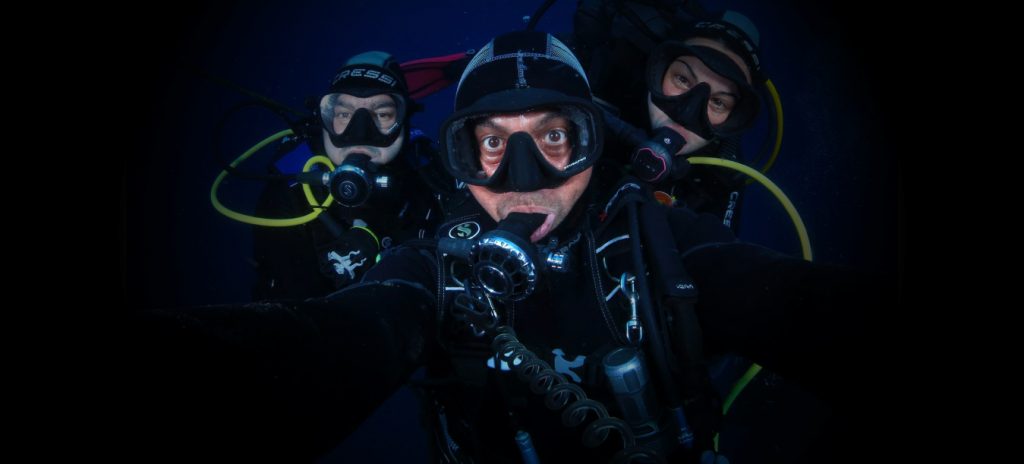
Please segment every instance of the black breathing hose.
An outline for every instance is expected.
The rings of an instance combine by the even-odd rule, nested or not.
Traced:
[[[653,308],[649,283],[645,273],[644,260],[642,255],[637,202],[628,202],[626,206],[627,210],[630,234],[630,241],[632,245],[632,259],[636,274],[639,309],[639,314],[647,328],[644,333],[650,338],[648,352],[652,355],[652,359],[669,403],[669,409],[679,407],[681,403],[678,391],[675,387],[666,354],[664,350],[668,345],[662,338],[661,326]]]
[[[603,404],[587,397],[586,393],[578,385],[574,384],[557,372],[546,362],[539,358],[518,340],[513,329],[508,326],[499,326],[491,345],[492,352],[495,353],[495,364],[500,366],[499,361],[506,363],[522,382],[526,382],[533,393],[544,396],[544,405],[552,411],[562,410],[561,421],[565,427],[573,428],[582,425],[590,414],[597,417],[583,429],[582,441],[585,446],[592,448],[599,446],[607,440],[610,431],[617,431],[622,439],[623,449],[613,456],[611,463],[651,462],[664,463],[665,459],[652,451],[638,446],[630,426],[623,420],[609,415]]]

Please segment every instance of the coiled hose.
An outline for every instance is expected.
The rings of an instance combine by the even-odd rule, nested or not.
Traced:
[[[504,361],[522,382],[527,383],[534,394],[544,395],[544,403],[547,408],[556,412],[564,408],[561,414],[561,422],[566,427],[572,428],[584,424],[589,414],[597,417],[583,430],[582,441],[586,447],[594,448],[607,441],[610,431],[617,431],[622,439],[623,449],[613,456],[611,462],[617,464],[646,462],[665,463],[665,459],[651,450],[637,446],[636,440],[629,425],[621,419],[609,415],[603,404],[587,397],[586,393],[577,385],[572,383],[556,371],[546,362],[539,358],[518,340],[513,329],[508,326],[498,326],[491,347],[497,360]]]

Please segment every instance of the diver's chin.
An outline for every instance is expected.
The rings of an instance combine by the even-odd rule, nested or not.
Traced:
[[[531,243],[536,243],[550,233],[554,226],[556,215],[554,210],[540,206],[526,205],[514,207],[506,211],[502,219],[503,220],[510,214],[514,212],[529,213],[534,213],[545,214],[545,220],[539,227],[532,232],[529,238]]]

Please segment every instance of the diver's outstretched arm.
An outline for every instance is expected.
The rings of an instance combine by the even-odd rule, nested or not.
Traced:
[[[684,264],[696,281],[699,292],[697,309],[707,354],[727,352],[741,355],[798,382],[828,399],[847,400],[854,384],[877,381],[870,378],[881,367],[886,351],[881,334],[894,315],[889,314],[897,296],[895,280],[846,268],[808,262],[756,245],[738,242],[696,248],[684,254]]]
[[[435,297],[417,284],[389,282],[356,285],[325,298],[283,303],[270,302],[145,311],[137,312],[132,349],[137,364],[129,368],[139,400],[133,407],[142,450],[170,460],[202,458],[291,462],[308,461],[331,450],[410,376],[423,357]]]

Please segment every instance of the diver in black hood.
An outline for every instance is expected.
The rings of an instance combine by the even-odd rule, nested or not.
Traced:
[[[379,253],[406,240],[420,238],[434,229],[442,216],[440,195],[450,186],[442,180],[446,175],[434,161],[436,157],[429,138],[410,127],[410,117],[419,106],[409,95],[405,79],[397,61],[385,52],[373,51],[359,54],[348,60],[331,81],[329,91],[319,99],[305,137],[313,154],[326,155],[335,168],[332,172],[314,171],[306,176],[319,199],[331,194],[334,201],[314,222],[287,228],[257,227],[255,233],[255,258],[259,278],[253,292],[255,299],[321,296],[354,282],[377,261]],[[299,183],[276,182],[270,185],[261,197],[257,211],[264,217],[294,216],[308,212],[310,205]]]
[[[583,2],[577,11],[576,36],[583,46],[593,46],[589,71],[598,77],[599,87],[594,91],[609,114],[608,121],[611,134],[601,177],[614,183],[624,168],[654,186],[659,201],[717,215],[733,230],[738,230],[738,217],[747,178],[734,170],[675,161],[693,157],[713,157],[735,162],[749,162],[740,152],[740,136],[753,126],[762,105],[758,90],[767,82],[761,68],[758,30],[748,18],[734,11],[711,15],[701,9],[668,12],[629,2],[610,10],[601,1]],[[642,21],[635,11],[648,11]],[[593,16],[612,15],[602,21]],[[606,55],[618,57],[611,62]]]
[[[613,24],[619,39],[611,48],[618,53],[631,49],[634,56],[647,58],[642,71],[629,76],[610,70],[603,74],[633,92],[627,99],[605,78],[605,95],[625,107],[621,114],[636,117],[640,109],[649,131],[640,130],[613,115],[606,116],[612,133],[602,175],[615,180],[624,168],[650,185],[660,202],[718,215],[724,225],[738,232],[739,216],[747,179],[742,173],[723,167],[694,164],[689,160],[708,160],[726,163],[739,161],[739,139],[754,123],[761,109],[761,99],[756,89],[769,89],[760,56],[759,33],[751,20],[733,10],[717,15],[700,14],[671,26],[654,21],[667,15],[650,15],[650,36],[621,33],[641,23],[621,19]],[[723,399],[729,416],[720,446],[733,458],[745,462],[771,462],[797,455],[811,443],[805,437],[814,435],[812,423],[827,414],[828,407],[785,377],[741,358],[729,355],[709,360],[713,383]],[[577,10],[578,19],[587,16],[594,2]],[[623,16],[631,7],[624,5],[617,12]]]

